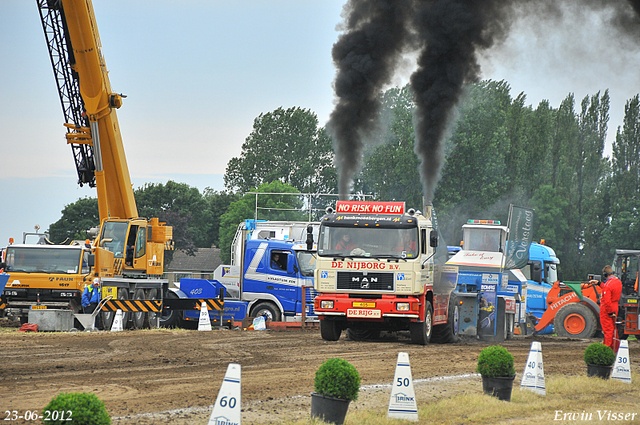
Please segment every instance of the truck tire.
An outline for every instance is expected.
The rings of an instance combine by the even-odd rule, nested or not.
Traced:
[[[182,323],[181,314],[183,312],[176,310],[164,310],[164,308],[159,320],[160,324],[160,327],[169,328],[173,328],[180,327]],[[167,291],[164,299],[179,299],[178,295],[171,291]]]
[[[104,330],[109,330],[111,329],[116,312],[106,312],[102,311],[102,325]],[[118,288],[117,293],[117,300],[128,300],[129,296],[128,289],[124,288]],[[128,323],[131,316],[131,312],[123,312],[123,320],[122,325],[123,329],[127,329]]]
[[[320,321],[320,330],[322,339],[329,341],[336,341],[340,339],[342,328],[341,330],[341,325],[338,321],[325,319]]]
[[[154,312],[147,312],[147,326],[150,328],[154,328],[160,326],[158,321],[160,313]],[[145,295],[147,300],[159,300],[158,293],[159,289],[153,288],[145,291]]]
[[[132,312],[132,321],[134,329],[142,329],[148,326],[148,316],[146,312]],[[139,288],[135,290],[133,300],[145,300],[145,291]]]
[[[376,329],[352,328],[348,328],[347,333],[349,340],[356,341],[373,340],[379,338],[380,334],[380,330]]]
[[[585,305],[577,302],[564,305],[556,314],[554,321],[554,329],[558,336],[574,338],[590,338],[594,337],[597,327],[598,322],[595,314]]]
[[[410,322],[410,334],[412,344],[427,345],[431,340],[433,329],[433,309],[430,301],[426,301],[425,312],[425,320],[422,322]]]
[[[281,321],[281,316],[280,311],[277,306],[272,303],[268,302],[261,302],[252,308],[250,316],[253,317],[266,316],[270,321],[277,322]]]
[[[435,325],[433,331],[433,341],[437,343],[454,343],[459,341],[459,308],[458,297],[452,293],[449,300],[447,323],[440,325]]]

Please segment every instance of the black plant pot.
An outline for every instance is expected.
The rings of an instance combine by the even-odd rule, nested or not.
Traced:
[[[486,394],[497,397],[499,400],[508,401],[510,402],[514,378],[515,380],[515,375],[509,377],[482,377],[483,383],[483,392]]]
[[[587,364],[587,376],[592,377],[598,377],[604,379],[609,379],[612,369],[612,365],[609,366],[603,365]]]
[[[316,393],[311,393],[311,417],[313,418],[317,417],[329,423],[332,423],[338,425],[342,425],[346,416],[348,410],[349,404],[351,400],[337,398],[326,396]]]

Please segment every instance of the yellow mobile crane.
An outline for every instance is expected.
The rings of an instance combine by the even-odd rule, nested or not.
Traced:
[[[156,218],[139,218],[116,113],[122,105],[123,95],[112,92],[104,59],[91,0],[37,0],[38,6],[64,113],[67,143],[71,146],[76,165],[79,184],[96,188],[101,223],[99,232],[90,247],[76,247],[77,255],[47,247],[10,245],[7,249],[7,269],[10,279],[3,296],[4,306],[8,309],[15,307],[23,318],[26,308],[35,302],[45,307],[48,303],[53,306],[67,305],[75,310],[79,309],[80,297],[85,284],[95,277],[101,277],[103,282],[103,296],[107,292],[117,299],[161,299],[166,289],[166,280],[162,279],[165,249],[173,249],[172,228]],[[134,325],[141,328],[148,320],[147,313],[133,313]],[[39,267],[35,263],[44,259],[34,249],[47,250],[46,266]],[[114,312],[105,312],[103,318],[106,326],[110,326],[114,316]],[[54,264],[61,253],[66,262],[64,266]],[[26,255],[35,264],[21,264]],[[125,323],[130,318],[125,313]]]

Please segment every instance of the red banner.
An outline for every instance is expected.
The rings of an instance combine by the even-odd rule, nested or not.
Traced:
[[[338,201],[336,207],[337,213],[376,214],[404,214],[405,204],[404,202],[383,202],[361,201]]]

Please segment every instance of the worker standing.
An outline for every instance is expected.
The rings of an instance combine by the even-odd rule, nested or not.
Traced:
[[[81,303],[85,314],[93,313],[97,307],[100,301],[100,279],[95,277],[92,283],[93,284],[85,286],[82,296]],[[96,322],[96,327],[100,328],[100,324]]]
[[[602,297],[600,301],[600,320],[604,338],[603,344],[609,346],[616,354],[619,346],[619,336],[614,340],[614,336],[616,329],[616,323],[620,298],[622,290],[622,283],[613,273],[611,266],[607,265],[602,269],[602,275],[606,280],[601,284],[602,292]]]

